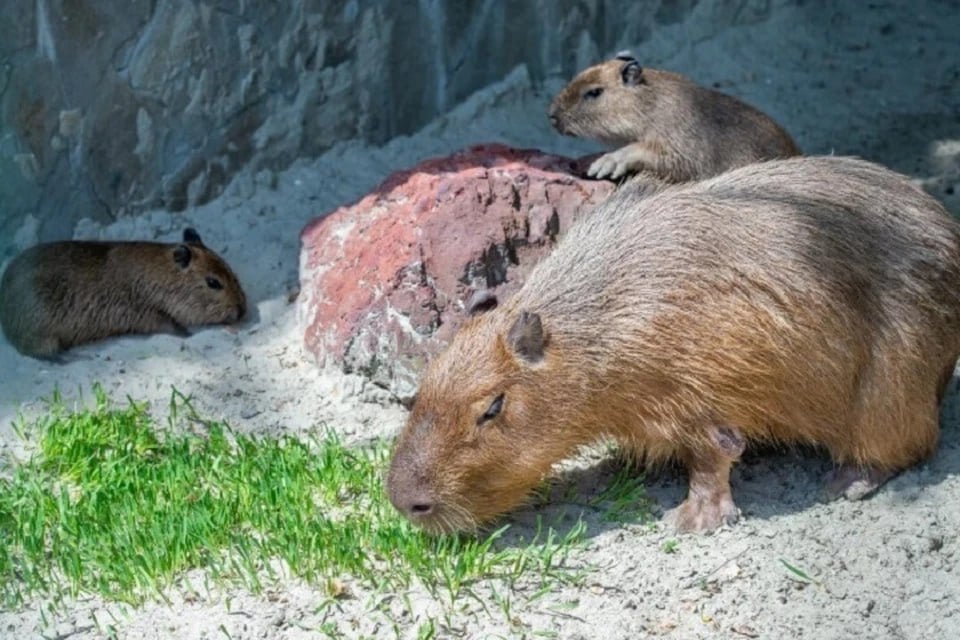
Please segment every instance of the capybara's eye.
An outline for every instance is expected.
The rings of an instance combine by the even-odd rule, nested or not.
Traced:
[[[206,282],[209,288],[216,290],[219,290],[223,288],[223,286],[220,280],[211,276],[206,277]]]
[[[478,418],[477,423],[478,425],[488,421],[496,417],[501,412],[504,400],[504,394],[499,394],[492,402],[486,411]]]
[[[586,91],[583,95],[584,98],[593,99],[598,98],[604,91],[603,87],[595,87]]]

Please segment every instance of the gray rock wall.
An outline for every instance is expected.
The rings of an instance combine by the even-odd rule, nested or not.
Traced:
[[[107,219],[157,206],[179,211],[215,196],[238,168],[247,165],[281,168],[297,157],[314,155],[340,140],[356,138],[375,143],[415,130],[473,92],[525,62],[535,81],[550,73],[570,74],[621,46],[643,42],[657,25],[679,22],[694,9],[716,4],[705,24],[712,31],[771,12],[771,2],[705,0],[367,0],[0,0],[0,229],[0,255],[28,214],[35,218],[41,240],[68,236],[78,218]]]

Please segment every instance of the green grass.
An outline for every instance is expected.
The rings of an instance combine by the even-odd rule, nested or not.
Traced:
[[[602,521],[622,523],[628,522],[637,523],[651,522],[652,500],[647,496],[644,476],[638,472],[634,465],[622,461],[610,483],[590,502],[603,510]]]
[[[497,579],[510,588],[522,578],[537,594],[558,583],[582,580],[582,571],[569,565],[568,556],[584,536],[582,522],[562,534],[542,526],[520,543],[502,544],[503,528],[485,536],[428,537],[412,527],[392,509],[384,494],[381,481],[390,450],[383,442],[364,448],[348,448],[330,432],[306,441],[285,437],[259,437],[233,432],[226,425],[202,420],[183,396],[173,393],[170,426],[158,428],[144,404],[115,405],[96,387],[94,408],[71,412],[55,397],[45,418],[18,428],[36,450],[28,461],[12,466],[0,481],[0,605],[13,608],[40,596],[55,604],[82,594],[96,594],[115,601],[137,604],[149,598],[162,598],[169,587],[194,588],[177,582],[189,568],[202,568],[214,584],[241,585],[256,591],[279,580],[278,570],[324,586],[331,602],[341,595],[344,583],[361,584],[364,588],[400,590],[417,581],[439,598],[453,602],[479,580]]]
[[[789,571],[794,580],[798,580],[801,582],[815,584],[819,586],[823,585],[820,581],[812,577],[805,571],[793,565],[781,558],[780,561],[783,566]]]

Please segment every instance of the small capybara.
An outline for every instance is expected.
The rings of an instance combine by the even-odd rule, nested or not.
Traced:
[[[73,346],[123,334],[173,333],[185,335],[189,326],[235,322],[246,314],[246,297],[234,273],[222,258],[206,247],[194,229],[184,230],[182,243],[65,241],[41,244],[26,250],[11,261],[0,281],[0,325],[11,344],[24,355],[48,359]]]
[[[617,179],[629,173],[648,172],[669,183],[702,179],[750,163],[799,155],[800,151],[788,133],[768,116],[757,109],[731,96],[698,85],[681,75],[661,70],[645,68],[628,52],[621,52],[617,57],[582,71],[553,99],[549,109],[549,117],[554,127],[562,134],[593,139],[619,148],[594,160],[587,172],[592,177]]]
[[[396,443],[387,479],[389,497],[398,510],[430,532],[470,529],[518,506],[555,464],[588,443],[611,437],[648,464],[676,460],[689,471],[689,497],[666,517],[682,530],[707,530],[738,519],[729,483],[730,467],[750,441],[822,445],[836,462],[833,491],[861,498],[894,474],[932,454],[938,438],[938,404],[960,353],[960,227],[942,206],[903,176],[863,160],[840,157],[801,157],[748,165],[707,180],[670,186],[653,195],[638,196],[629,183],[592,211],[581,216],[515,295],[498,305],[488,296],[479,296],[478,309],[425,371],[408,420]]]

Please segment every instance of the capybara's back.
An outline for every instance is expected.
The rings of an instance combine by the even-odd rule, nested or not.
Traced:
[[[682,529],[707,529],[735,520],[738,514],[729,493],[729,470],[746,440],[817,444],[826,447],[839,466],[838,478],[849,495],[861,495],[933,451],[938,436],[938,401],[960,353],[960,237],[957,224],[937,202],[902,176],[864,161],[839,157],[812,157],[753,164],[702,182],[669,188],[641,199],[626,186],[576,223],[512,299],[470,321],[426,371],[408,426],[399,439],[391,473],[391,495],[399,508],[431,529],[467,526],[512,508],[554,464],[579,446],[609,434],[651,461],[678,459],[690,470],[689,499],[670,515]],[[500,400],[493,421],[477,418],[494,398]]]

